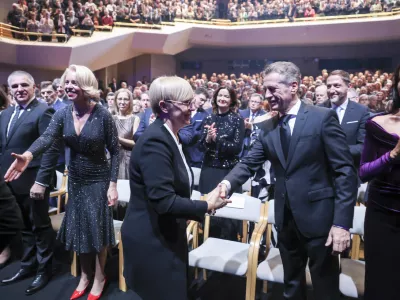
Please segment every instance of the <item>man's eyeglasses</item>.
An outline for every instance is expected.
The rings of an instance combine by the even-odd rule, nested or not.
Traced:
[[[193,106],[194,105],[194,101],[193,100],[183,101],[167,100],[165,100],[165,102],[169,102],[174,104],[175,103],[179,105],[184,106],[187,108],[189,108]]]

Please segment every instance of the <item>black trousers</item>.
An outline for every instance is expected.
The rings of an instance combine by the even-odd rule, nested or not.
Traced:
[[[284,224],[282,228],[278,233],[278,246],[282,259],[284,271],[284,299],[297,300],[307,299],[307,292],[305,270],[308,261],[313,287],[314,299],[323,300],[335,300],[340,299],[339,284],[339,262],[338,257],[331,254],[333,248],[325,246],[327,236],[315,238],[306,238],[299,232],[290,209],[285,207]]]
[[[22,231],[23,253],[21,261],[21,269],[37,270],[37,274],[51,274],[55,235],[51,223],[48,213],[49,207],[49,192],[47,189],[43,200],[34,200],[28,195],[15,195],[18,204],[21,210],[24,227]]]
[[[0,179],[0,253],[10,244],[12,240],[23,227],[22,220],[21,212],[19,207],[16,202],[16,200],[7,185],[4,181]]]

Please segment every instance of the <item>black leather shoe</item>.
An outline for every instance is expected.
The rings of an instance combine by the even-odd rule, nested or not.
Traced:
[[[25,292],[26,295],[31,295],[35,293],[43,288],[47,285],[50,280],[50,276],[49,276],[45,274],[38,274],[30,285]]]
[[[33,276],[35,275],[35,272],[30,270],[24,269],[20,269],[16,274],[11,277],[3,279],[1,282],[2,285],[6,285],[14,283]]]

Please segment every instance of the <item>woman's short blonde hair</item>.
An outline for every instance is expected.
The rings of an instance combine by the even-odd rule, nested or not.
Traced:
[[[114,97],[114,108],[117,113],[119,113],[119,107],[118,109],[117,99],[119,95],[119,94],[124,93],[124,92],[128,94],[129,102],[129,107],[127,113],[130,114],[132,113],[133,109],[133,96],[131,92],[127,89],[122,88],[115,92]]]
[[[193,90],[189,83],[184,79],[180,77],[176,76],[161,76],[154,80],[151,85],[149,91],[149,95],[151,107],[153,111],[156,115],[160,115],[162,111],[161,110],[159,104],[161,100],[170,100],[182,102],[185,101],[192,100],[194,96]]]
[[[98,101],[100,98],[100,94],[99,92],[97,79],[91,70],[85,66],[77,65],[70,65],[65,71],[61,78],[60,86],[65,86],[65,81],[66,77],[69,72],[76,72],[76,81],[78,85],[84,93],[84,97]]]

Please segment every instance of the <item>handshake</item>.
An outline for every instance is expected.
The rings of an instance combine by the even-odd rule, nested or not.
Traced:
[[[227,197],[227,188],[225,184],[221,183],[214,189],[214,190],[207,195],[207,197],[206,201],[208,204],[208,210],[207,210],[209,214],[215,214],[216,210],[221,208],[231,202]]]

